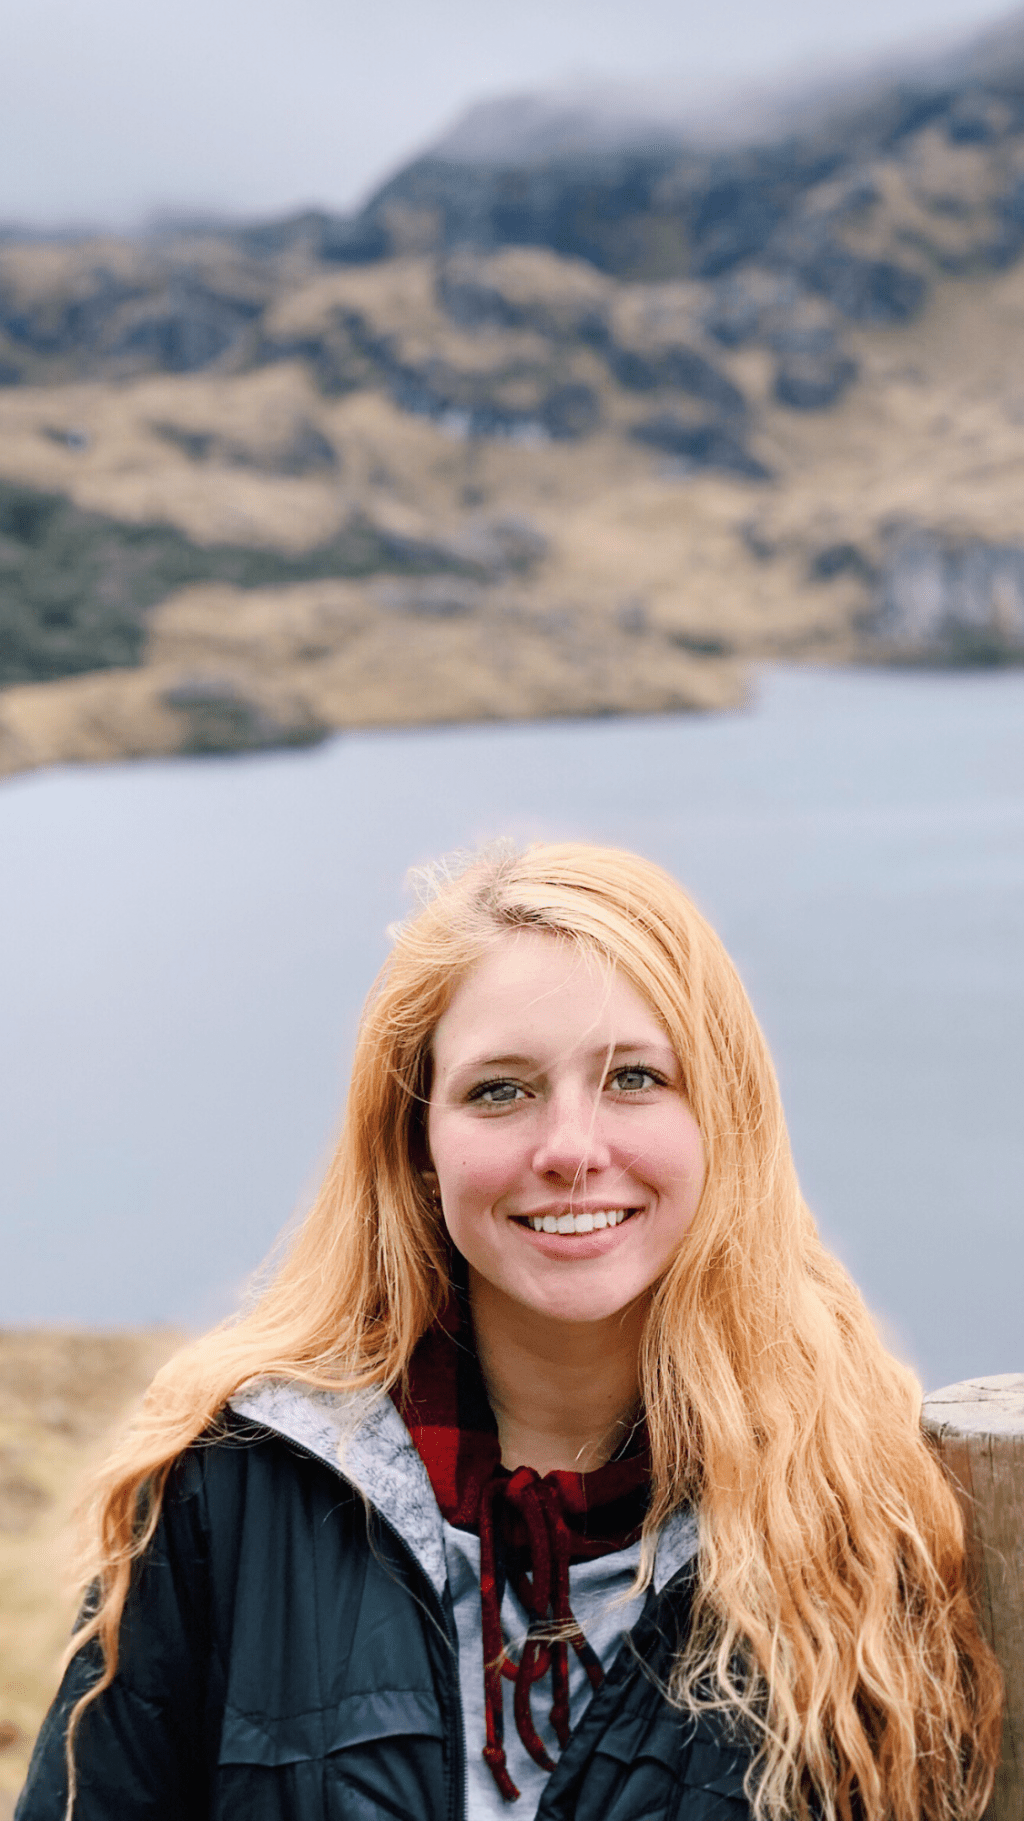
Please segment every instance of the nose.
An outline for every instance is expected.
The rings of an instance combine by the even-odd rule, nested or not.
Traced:
[[[578,1183],[589,1173],[595,1174],[608,1169],[612,1160],[610,1148],[602,1128],[600,1097],[578,1091],[557,1093],[549,1101],[533,1159],[533,1167],[536,1174],[549,1177],[554,1176],[570,1184]]]

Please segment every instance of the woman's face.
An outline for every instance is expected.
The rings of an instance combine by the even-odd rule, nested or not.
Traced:
[[[534,930],[503,933],[459,987],[434,1034],[432,1087],[427,1126],[429,1152],[450,1237],[472,1270],[510,1302],[563,1323],[603,1321],[640,1298],[660,1278],[686,1234],[702,1193],[706,1165],[701,1136],[683,1092],[679,1066],[666,1033],[650,1007],[629,983],[560,939]]]

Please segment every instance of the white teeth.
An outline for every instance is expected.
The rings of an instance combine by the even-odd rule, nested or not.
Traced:
[[[533,1231],[564,1234],[583,1234],[619,1225],[626,1219],[628,1209],[584,1211],[577,1215],[566,1213],[557,1217],[551,1214],[529,1217]]]

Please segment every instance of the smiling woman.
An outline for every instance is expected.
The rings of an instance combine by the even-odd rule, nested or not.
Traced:
[[[522,931],[500,937],[456,992],[433,1036],[433,1080],[427,1117],[428,1181],[437,1188],[450,1237],[470,1266],[471,1284],[479,1277],[493,1290],[488,1303],[518,1322],[524,1309],[572,1323],[601,1324],[643,1296],[675,1256],[696,1210],[705,1176],[701,1135],[685,1099],[679,1064],[655,1015],[625,978],[604,978],[592,959],[555,937]]]
[[[156,1378],[141,1417],[96,1486],[90,1588],[61,1691],[40,1734],[19,1821],[246,1816],[248,1821],[435,1821],[517,1814],[564,1821],[978,1821],[999,1754],[1002,1684],[967,1597],[961,1511],[920,1431],[921,1385],[882,1345],[858,1291],[821,1243],[796,1181],[774,1071],[744,990],[720,942],[674,881],[643,859],[569,844],[487,854],[435,882],[419,914],[403,926],[362,1018],[343,1136],[320,1195],[279,1270],[246,1314],[178,1355]]]
[[[467,1267],[476,1341],[506,1460],[524,1461],[540,1471],[601,1466],[633,1417],[637,1399],[639,1349],[649,1291],[677,1253],[697,1206],[705,1177],[702,1137],[685,1098],[679,1063],[655,1014],[630,984],[564,939],[526,929],[501,935],[458,988],[434,1031],[425,1178],[439,1199],[448,1233]],[[544,1335],[560,1324],[549,1385],[544,1385]]]

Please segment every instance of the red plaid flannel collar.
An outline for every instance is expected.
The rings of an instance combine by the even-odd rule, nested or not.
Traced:
[[[505,1799],[514,1800],[519,1794],[508,1773],[503,1742],[503,1678],[515,1682],[513,1710],[518,1733],[533,1760],[549,1771],[554,1766],[534,1727],[530,1707],[531,1686],[551,1671],[553,1729],[563,1748],[569,1737],[568,1649],[571,1644],[595,1689],[603,1679],[602,1667],[572,1615],[569,1599],[569,1566],[625,1547],[639,1536],[648,1502],[650,1463],[645,1425],[637,1425],[616,1458],[588,1474],[557,1470],[542,1477],[529,1467],[503,1467],[497,1427],[479,1366],[465,1286],[456,1285],[438,1322],[423,1336],[413,1355],[405,1388],[392,1396],[425,1466],[442,1515],[452,1526],[480,1536],[486,1728],[485,1758]],[[518,1664],[510,1660],[500,1628],[501,1593],[507,1578],[530,1617],[530,1630]]]

